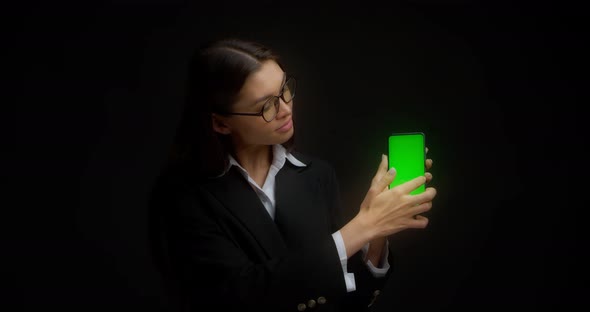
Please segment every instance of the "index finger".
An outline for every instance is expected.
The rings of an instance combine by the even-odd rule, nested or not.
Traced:
[[[407,194],[416,189],[427,181],[425,176],[419,176],[415,178],[399,185],[397,187],[402,193]]]

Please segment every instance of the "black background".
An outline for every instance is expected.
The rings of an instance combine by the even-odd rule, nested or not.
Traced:
[[[348,214],[352,216],[362,199],[384,150],[389,131],[424,131],[434,164],[432,185],[439,190],[426,230],[409,230],[390,238],[398,260],[378,308],[382,311],[451,311],[465,307],[475,311],[504,308],[577,310],[587,302],[586,170],[586,116],[583,110],[587,79],[587,12],[566,2],[548,3],[441,1],[407,1],[384,4],[368,2],[359,3],[279,1],[192,3],[177,1],[82,1],[78,3],[25,3],[5,11],[6,94],[10,100],[3,101],[9,137],[5,150],[2,256],[3,303],[11,306],[3,311],[36,311],[43,308],[78,311],[168,311],[161,280],[151,260],[147,237],[148,195],[166,155],[181,111],[185,67],[192,48],[211,37],[234,36],[257,40],[275,49],[299,81],[295,115],[298,150],[329,160],[337,169]]]

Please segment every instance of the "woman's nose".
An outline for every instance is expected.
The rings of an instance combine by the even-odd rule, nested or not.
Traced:
[[[293,102],[287,103],[281,98],[279,100],[280,102],[278,110],[277,117],[280,118],[286,115],[291,115],[292,111],[292,107],[290,104]]]

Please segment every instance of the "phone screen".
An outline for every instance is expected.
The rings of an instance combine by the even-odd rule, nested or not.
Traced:
[[[420,132],[414,132],[410,133],[394,133],[389,136],[388,141],[388,156],[389,168],[394,167],[397,172],[393,182],[388,186],[391,188],[404,183],[417,177],[425,174],[425,135]],[[425,185],[423,184],[418,188],[414,190],[409,194],[418,194],[425,191]]]

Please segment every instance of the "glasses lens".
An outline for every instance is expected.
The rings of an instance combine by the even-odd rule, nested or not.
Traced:
[[[282,96],[284,101],[288,103],[292,100],[295,94],[295,85],[296,87],[295,79],[291,78],[286,83],[283,90],[283,94]]]
[[[265,104],[263,108],[263,118],[268,122],[273,120],[277,114],[278,110],[279,99],[275,97],[271,97]]]

